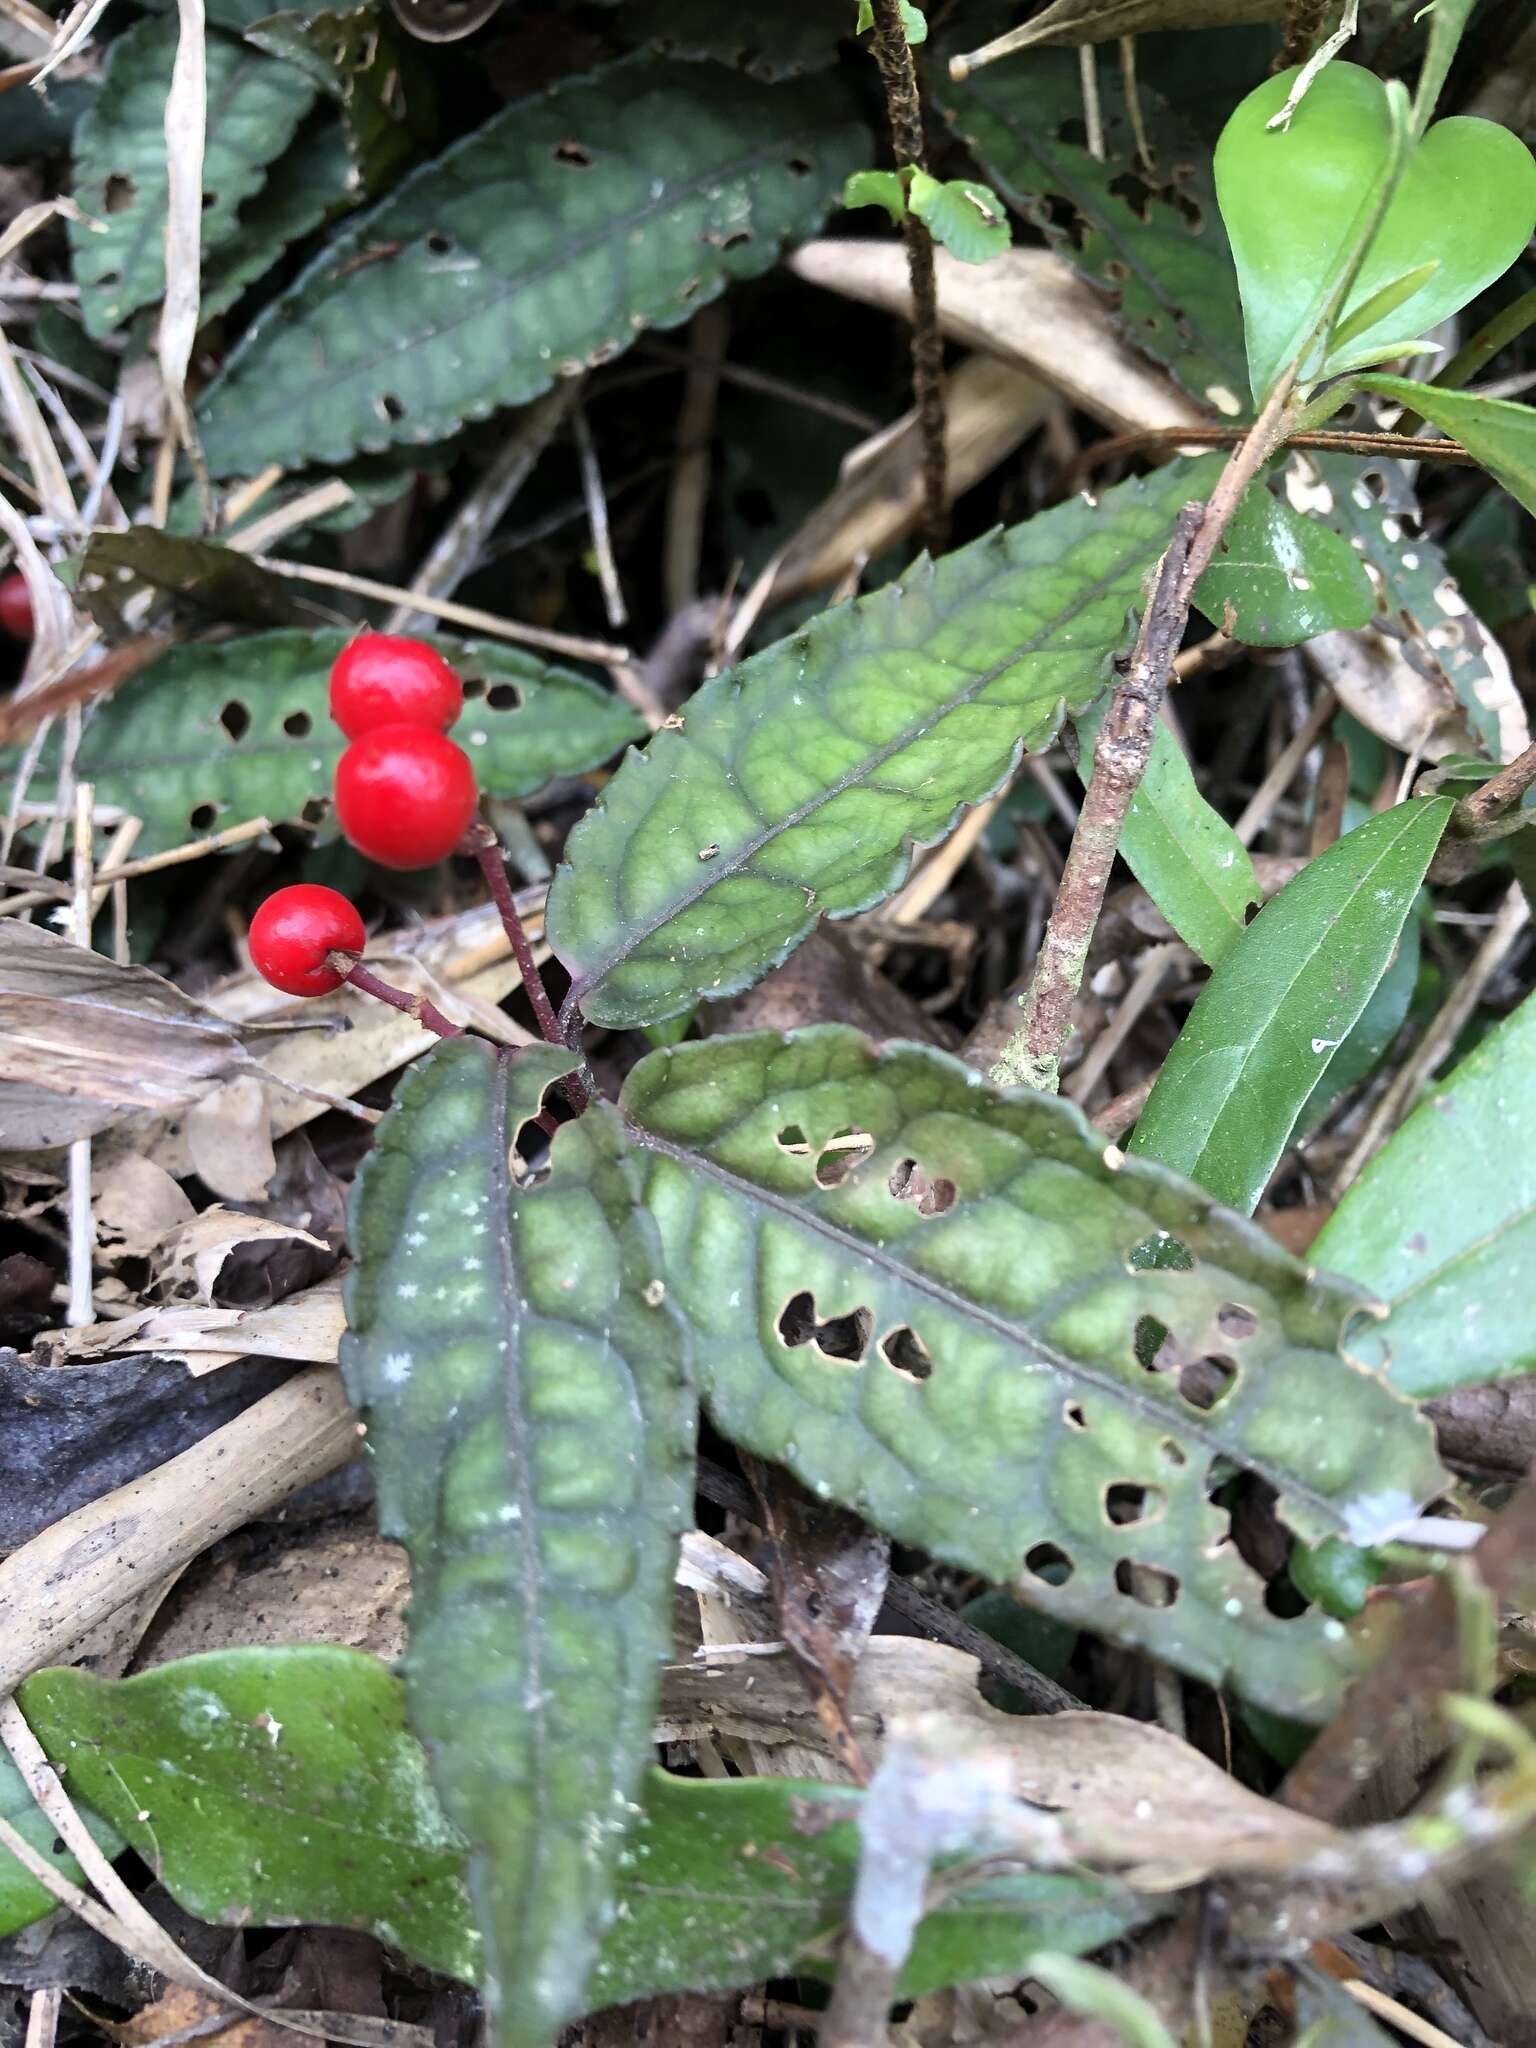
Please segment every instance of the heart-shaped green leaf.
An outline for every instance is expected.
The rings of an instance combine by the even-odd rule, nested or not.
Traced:
[[[1253,395],[1260,400],[1302,348],[1350,258],[1363,213],[1391,155],[1392,126],[1386,85],[1360,66],[1335,62],[1314,81],[1286,130],[1266,126],[1283,106],[1295,73],[1287,71],[1264,82],[1239,105],[1223,131],[1215,156],[1217,193],[1240,277]],[[1321,343],[1302,366],[1304,379],[1386,360],[1470,301],[1514,262],[1536,226],[1536,162],[1518,137],[1490,121],[1458,116],[1432,126],[1414,151],[1333,327],[1349,331],[1342,345]],[[1412,291],[1398,292],[1399,281],[1435,264]],[[1364,326],[1354,318],[1378,300]]]

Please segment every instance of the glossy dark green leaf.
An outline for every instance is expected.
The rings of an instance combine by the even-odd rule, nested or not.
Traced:
[[[268,463],[334,462],[399,442],[439,440],[463,422],[540,395],[560,376],[611,359],[646,326],[676,326],[738,278],[758,275],[776,262],[782,242],[816,227],[871,145],[835,79],[814,77],[783,93],[736,74],[638,56],[509,107],[404,180],[379,206],[346,228],[243,338],[200,406],[203,441],[214,474],[247,474]]]
[[[75,138],[75,200],[88,219],[69,224],[74,273],[81,288],[81,314],[88,332],[103,337],[139,308],[156,302],[164,291],[167,182],[164,118],[178,33],[175,14],[140,20],[111,43],[100,93],[78,126]],[[209,253],[237,234],[240,207],[261,186],[268,166],[285,151],[315,95],[311,83],[290,67],[214,31],[206,37],[208,120],[203,176],[202,248]]]
[[[1077,499],[947,556],[936,566],[923,557],[899,583],[813,619],[806,628],[704,685],[686,704],[683,731],[663,731],[624,764],[572,835],[548,902],[550,944],[573,974],[575,999],[593,1022],[638,1026],[678,1014],[701,996],[726,996],[749,985],[801,943],[822,915],[849,916],[891,894],[907,873],[913,845],[931,844],[1008,776],[1023,747],[1040,748],[1057,732],[1063,708],[1078,712],[1103,692],[1132,607],[1201,466],[1175,466],[1108,491],[1094,508]]]
[[[1223,130],[1214,158],[1221,208],[1240,276],[1253,394],[1259,400],[1303,347],[1348,266],[1366,198],[1385,172],[1393,149],[1387,86],[1368,69],[1334,60],[1313,81],[1286,129],[1270,129],[1297,75],[1294,67],[1263,82],[1238,106]],[[1412,153],[1336,319],[1333,333],[1355,327],[1344,342],[1315,342],[1302,366],[1303,381],[1386,360],[1452,315],[1500,276],[1523,250],[1536,223],[1536,163],[1517,135],[1491,121],[1457,116],[1432,126]],[[1391,288],[1416,273],[1421,281],[1403,298]],[[1378,311],[1362,324],[1354,318],[1375,301]]]
[[[375,1658],[338,1646],[232,1650],[184,1659],[126,1681],[102,1681],[71,1669],[37,1673],[23,1688],[29,1720],[109,1851],[120,1845],[98,1813],[111,1815],[179,1905],[207,1920],[238,1925],[316,1924],[364,1927],[416,1962],[474,1982],[481,1956],[463,1875],[464,1842],[439,1805],[421,1746],[406,1725],[403,1683]],[[775,1779],[704,1782],[646,1772],[613,1880],[620,1909],[605,1938],[587,1993],[594,2006],[666,1992],[747,1985],[773,1975],[829,1974],[851,1896],[859,1854],[857,1790]],[[993,1974],[1021,1974],[1035,1949],[1088,1951],[1155,1915],[1160,1903],[1090,1876],[1018,1871],[943,1891],[922,1923],[899,1987],[905,1996]],[[49,1911],[53,1900],[37,1886],[16,1905],[6,1932]]]
[[[1389,376],[1371,376],[1360,380],[1366,387],[1400,403],[1419,414],[1466,447],[1484,468],[1529,512],[1536,516],[1536,407]]]
[[[1345,1095],[1369,1075],[1392,1046],[1407,1017],[1418,979],[1421,959],[1420,928],[1414,914],[1405,923],[1397,951],[1356,1022],[1317,1083],[1297,1119],[1295,1134],[1298,1143],[1311,1134]]]
[[[853,32],[853,16],[845,9],[822,0],[777,0],[770,11],[720,5],[720,0],[624,0],[620,18],[625,33],[666,56],[688,61],[712,60],[733,66],[761,80],[775,82],[826,68],[837,62],[838,39]]]
[[[412,1569],[407,1705],[445,1809],[470,1842],[469,1886],[486,1951],[481,1982],[502,2048],[540,2048],[585,2005],[586,1980],[614,1911],[613,1870],[650,1748],[660,1665],[669,1651],[676,1536],[691,1518],[694,1404],[684,1376],[682,1327],[666,1302],[657,1237],[637,1199],[639,1180],[613,1107],[598,1102],[556,1133],[547,1177],[516,1179],[512,1149],[551,1086],[579,1063],[576,1055],[536,1046],[511,1059],[478,1039],[457,1039],[409,1069],[355,1186],[348,1231],[358,1260],[348,1276],[341,1369],[369,1430],[381,1529],[406,1544]]]
[[[1106,154],[1101,162],[1090,154],[1083,139],[1082,82],[1072,53],[1054,50],[987,66],[958,84],[941,74],[935,83],[937,99],[952,127],[971,147],[991,185],[1096,283],[1118,295],[1120,322],[1137,345],[1167,365],[1192,394],[1224,413],[1238,413],[1245,385],[1243,329],[1236,280],[1215,198],[1210,152],[1145,84],[1139,96],[1156,158],[1152,169],[1140,160],[1117,66],[1099,65]],[[972,27],[963,21],[954,37],[968,46],[976,39]],[[1063,226],[1059,201],[1075,216],[1072,230]]]
[[[1451,809],[1449,799],[1436,798],[1401,804],[1349,833],[1307,867],[1263,909],[1211,977],[1166,1061],[1137,1125],[1131,1151],[1196,1179],[1220,1202],[1247,1213],[1255,1207],[1289,1140],[1301,1110],[1354,1026],[1390,963]]]
[[[1262,486],[1247,491],[1212,563],[1199,582],[1199,608],[1219,624],[1231,618],[1235,635],[1250,645],[1291,647],[1329,630],[1363,627],[1376,613],[1376,594],[1363,562],[1349,544],[1328,526],[1304,517]]]
[[[1443,1080],[1436,1083],[1344,1197],[1312,1248],[1314,1262],[1349,1274],[1391,1306],[1387,1319],[1357,1328],[1349,1349],[1417,1399],[1536,1368],[1536,1312],[1527,1278],[1536,1259],[1536,998],[1529,997]]]
[[[1224,818],[1201,795],[1186,755],[1168,728],[1158,724],[1147,766],[1129,809],[1119,845],[1120,854],[1174,930],[1208,965],[1215,966],[1246,930],[1246,912],[1261,896],[1250,853]],[[1087,778],[1105,706],[1102,701],[1074,720],[1079,739],[1079,774]]]
[[[354,197],[349,187],[351,160],[340,120],[332,118],[310,123],[271,168],[259,192],[244,204],[232,234],[214,250],[205,251],[199,309],[200,320],[205,323],[231,308],[249,285],[257,281],[311,232],[349,207]],[[262,513],[272,509],[274,501],[269,495],[259,503]]]
[[[4,1818],[38,1854],[63,1876],[76,1883],[83,1883],[83,1873],[74,1858],[60,1847],[55,1826],[38,1806],[15,1764],[6,1756],[0,1758],[0,1818]],[[0,1846],[0,1940],[55,1909],[56,1899],[4,1846]],[[94,1813],[85,1816],[93,1838],[109,1857],[115,1858],[122,1850],[124,1840]]]
[[[428,1967],[473,1980],[480,1956],[464,1883],[464,1843],[434,1796],[422,1748],[406,1726],[404,1687],[383,1663],[359,1652],[327,1645],[224,1651],[186,1658],[116,1683],[67,1667],[36,1673],[18,1695],[38,1740],[64,1771],[72,1799],[117,1827],[182,1907],[209,1922],[239,1925],[326,1924],[369,1929]]]
[[[1070,1104],[1030,1091],[999,1092],[946,1055],[832,1027],[717,1039],[651,1054],[630,1074],[621,1107],[650,1160],[646,1198],[661,1227],[671,1296],[690,1320],[704,1396],[720,1429],[898,1538],[1017,1591],[1045,1612],[1148,1649],[1171,1664],[1305,1718],[1326,1718],[1353,1664],[1344,1629],[1312,1614],[1283,1620],[1266,1609],[1263,1582],[1239,1554],[1209,1490],[1235,1468],[1260,1474],[1277,1489],[1281,1514],[1306,1541],[1391,1527],[1442,1483],[1425,1422],[1375,1378],[1343,1361],[1336,1344],[1352,1302],[1347,1286],[1314,1278],[1253,1226],[1217,1210],[1202,1191],[1107,1147]]]
[[[328,812],[333,769],[343,743],[327,712],[328,671],[347,636],[328,631],[279,631],[177,647],[119,689],[88,724],[79,759],[80,772],[94,782],[101,802],[122,806],[145,821],[139,848],[148,853],[176,845],[203,831],[264,815],[276,822],[316,822]],[[465,679],[469,698],[453,737],[469,754],[486,795],[513,798],[529,795],[553,777],[594,767],[644,730],[630,708],[589,681],[503,644],[437,642]]]

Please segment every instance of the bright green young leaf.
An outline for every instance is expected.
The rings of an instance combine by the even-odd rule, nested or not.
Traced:
[[[464,1883],[465,1843],[437,1804],[420,1744],[405,1725],[405,1689],[384,1663],[340,1646],[240,1649],[190,1657],[114,1683],[68,1667],[39,1672],[24,1682],[18,1698],[43,1748],[66,1769],[71,1796],[91,1815],[103,1815],[144,1858],[181,1907],[214,1924],[325,1924],[370,1929],[426,1966],[473,1981],[480,1958]]]
[[[989,187],[965,178],[940,182],[920,170],[913,172],[910,196],[911,210],[927,227],[932,237],[959,260],[969,263],[985,263],[1010,245],[1011,231],[1004,208]]]
[[[1536,408],[1506,400],[1495,399],[1400,378],[1376,375],[1360,380],[1366,387],[1411,408],[1465,446],[1484,468],[1529,512],[1536,516]]]
[[[1536,1309],[1528,1277],[1536,1266],[1536,997],[1530,997],[1428,1093],[1339,1204],[1310,1253],[1315,1263],[1349,1274],[1391,1306],[1387,1320],[1362,1325],[1349,1340],[1350,1352],[1385,1372],[1393,1384],[1418,1400],[1536,1368]]]
[[[536,397],[563,376],[611,359],[645,327],[678,325],[735,280],[770,269],[784,240],[815,229],[871,145],[835,78],[813,77],[781,92],[723,69],[705,79],[697,68],[640,55],[511,105],[408,178],[377,207],[347,228],[250,329],[201,403],[203,444],[215,475],[248,474],[270,461],[295,466],[447,435],[463,422]]]
[[[1308,866],[1266,906],[1210,978],[1174,1045],[1138,1122],[1131,1150],[1197,1180],[1219,1201],[1247,1214],[1256,1206],[1310,1096],[1388,969],[1451,808],[1450,799],[1436,798],[1398,805],[1346,835]]]
[[[1249,853],[1228,822],[1202,797],[1185,753],[1166,726],[1159,722],[1148,763],[1129,810],[1118,851],[1176,933],[1213,967],[1245,932],[1247,911],[1262,896]],[[1079,773],[1086,781],[1107,701],[1102,700],[1074,720],[1079,740]]]
[[[264,815],[276,822],[318,822],[328,810],[333,770],[344,741],[328,717],[328,674],[346,634],[326,630],[272,632],[178,646],[124,685],[87,725],[78,770],[94,782],[101,802],[122,806],[145,821],[139,847],[147,853],[175,846],[202,832]],[[468,701],[453,737],[471,755],[483,790],[492,797],[517,798],[531,794],[553,777],[594,767],[644,731],[630,708],[588,680],[505,645],[444,639],[437,643],[465,680]]]
[[[1354,629],[1368,623],[1376,612],[1376,595],[1359,555],[1331,528],[1302,516],[1261,485],[1247,491],[1213,562],[1200,581],[1198,600],[1201,610],[1219,624],[1230,603],[1236,635],[1248,645],[1291,646],[1333,629]]]
[[[96,1814],[109,1814],[180,1905],[208,1921],[272,1926],[310,1924],[364,1927],[420,1964],[474,1982],[482,1955],[463,1878],[464,1842],[439,1805],[422,1748],[406,1724],[403,1683],[378,1660],[345,1647],[297,1646],[198,1655],[116,1683],[64,1668],[36,1674],[22,1688],[27,1714],[46,1751],[62,1766],[93,1830],[113,1854],[121,1844]],[[620,1910],[606,1936],[587,1991],[594,2007],[687,1989],[724,1989],[783,1974],[829,1975],[857,1873],[860,1792],[773,1778],[709,1783],[648,1771],[613,1878]],[[1160,1905],[1117,1884],[1071,1874],[1017,1871],[946,1890],[922,1924],[899,1986],[905,1996],[993,1974],[1021,1974],[1036,1949],[1091,1951],[1156,1914]],[[7,1932],[52,1910],[52,1898],[28,1880],[29,1895],[0,1893],[0,1924]],[[23,1827],[46,1848],[52,1827]]]
[[[907,1043],[878,1047],[842,1026],[715,1039],[650,1054],[629,1076],[621,1107],[649,1162],[646,1196],[664,1238],[669,1293],[692,1325],[697,1373],[718,1428],[898,1538],[1015,1590],[1046,1613],[1145,1648],[1173,1665],[1307,1719],[1326,1718],[1354,1662],[1343,1628],[1311,1615],[1282,1620],[1266,1608],[1263,1582],[1239,1554],[1210,1490],[1235,1469],[1256,1472],[1276,1487],[1282,1516],[1306,1541],[1337,1533],[1365,1542],[1411,1513],[1442,1484],[1426,1424],[1374,1376],[1345,1363],[1336,1346],[1352,1297],[1343,1284],[1313,1278],[1257,1228],[1215,1209],[1203,1191],[1106,1146],[1071,1105],[1032,1091],[997,1092],[952,1057]]]
[[[637,1199],[640,1178],[611,1105],[595,1103],[556,1133],[547,1177],[516,1179],[511,1148],[578,1055],[536,1046],[513,1058],[461,1037],[409,1069],[355,1186],[348,1230],[358,1260],[348,1275],[341,1369],[369,1431],[381,1529],[407,1546],[412,1584],[406,1700],[445,1809],[470,1842],[469,1885],[486,1953],[482,1985],[501,2048],[544,2048],[559,2026],[585,2009],[587,1977],[614,1911],[613,1871],[650,1746],[660,1666],[671,1648],[671,1600],[677,1533],[691,1521],[694,1406],[683,1368],[683,1327],[666,1301],[657,1236]]]
[[[928,30],[926,17],[922,9],[910,0],[899,0],[899,9],[905,39],[909,46],[919,45],[926,41]],[[858,0],[856,23],[856,33],[864,33],[874,27],[874,18],[871,0]]]
[[[1099,80],[1105,127],[1105,159],[1095,160],[1082,141],[1082,88],[1076,59],[1064,49],[980,68],[960,85],[942,74],[934,83],[940,106],[1005,201],[1060,245],[1061,253],[1101,286],[1118,294],[1120,321],[1135,344],[1165,364],[1188,390],[1223,413],[1239,412],[1244,381],[1243,329],[1236,282],[1212,185],[1210,153],[1145,85],[1139,92],[1156,159],[1154,169],[1141,162],[1117,67],[1101,63]],[[1057,201],[1065,200],[1082,227],[1078,235],[1064,229]],[[969,48],[974,30],[962,24],[957,33]]]
[[[174,14],[140,20],[110,43],[101,91],[76,130],[74,160],[75,200],[88,219],[69,224],[74,274],[81,288],[81,313],[88,332],[102,338],[140,307],[156,302],[163,295],[167,184],[164,117],[179,28]],[[206,37],[209,112],[203,178],[202,248],[207,255],[238,234],[240,206],[261,186],[268,166],[286,150],[315,95],[311,83],[291,68],[215,32]]]
[[[842,203],[848,210],[877,204],[886,210],[894,226],[900,227],[906,212],[906,190],[901,174],[893,171],[867,169],[853,173],[845,182]]]
[[[1216,182],[1241,284],[1253,394],[1261,399],[1303,345],[1342,275],[1357,236],[1362,205],[1384,172],[1394,147],[1387,88],[1371,71],[1335,60],[1313,81],[1287,128],[1273,131],[1266,124],[1282,107],[1297,72],[1291,69],[1266,80],[1239,105],[1225,126],[1215,156]],[[1411,156],[1333,327],[1336,337],[1371,300],[1379,298],[1378,317],[1341,344],[1318,344],[1302,367],[1302,381],[1388,359],[1465,305],[1510,267],[1536,227],[1536,163],[1517,135],[1491,121],[1458,116],[1432,126]],[[1423,277],[1416,289],[1399,297],[1395,285],[1413,273]]]
[[[57,1872],[76,1883],[83,1883],[83,1873],[74,1858],[57,1846],[57,1830],[38,1805],[10,1756],[0,1756],[0,1818],[4,1818]],[[53,1911],[57,1903],[53,1895],[0,1845],[0,1940]],[[93,1838],[109,1857],[115,1858],[122,1850],[124,1840],[93,1813],[84,1816]]]

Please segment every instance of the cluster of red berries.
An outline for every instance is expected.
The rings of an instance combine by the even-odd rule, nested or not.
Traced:
[[[443,859],[461,844],[475,816],[479,793],[470,760],[446,734],[463,709],[463,689],[457,674],[432,648],[409,638],[366,632],[349,642],[332,667],[329,694],[330,713],[349,742],[336,768],[334,791],[338,821],[347,840],[371,861],[397,870],[421,868]],[[335,890],[308,884],[284,888],[265,901],[252,920],[249,936],[252,962],[267,981],[290,995],[317,996],[332,992],[346,977],[329,963],[331,954],[357,956],[364,946],[364,927],[355,907]]]
[[[17,641],[29,641],[33,638],[35,627],[32,599],[24,575],[19,571],[15,571],[0,579],[0,628]]]

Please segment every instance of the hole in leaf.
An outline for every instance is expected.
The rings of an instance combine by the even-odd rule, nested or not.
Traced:
[[[1206,1411],[1212,1409],[1230,1393],[1238,1378],[1237,1362],[1219,1354],[1188,1362],[1179,1370],[1179,1395],[1193,1407]]]
[[[219,722],[232,741],[239,742],[249,729],[251,721],[247,707],[237,699],[225,704],[219,715]]]
[[[793,156],[787,160],[787,168],[794,175],[803,177],[811,174],[813,166],[810,160],[801,156]]]
[[[188,823],[192,830],[199,833],[207,832],[215,822],[218,806],[205,802],[194,807],[189,814]]]
[[[113,288],[121,284],[121,272],[115,269],[101,273],[97,281],[102,287]]]
[[[312,797],[304,803],[300,815],[301,822],[311,826],[317,826],[324,821],[329,809],[329,801],[322,797]]]
[[[136,184],[134,179],[127,174],[111,173],[106,180],[103,189],[103,211],[110,215],[123,211],[131,206],[136,196]]]
[[[842,1183],[874,1150],[874,1141],[870,1133],[845,1127],[832,1135],[818,1161],[814,1178],[821,1187],[830,1189]]]
[[[1219,1308],[1216,1321],[1223,1335],[1235,1341],[1240,1341],[1251,1337],[1257,1333],[1259,1326],[1259,1318],[1251,1309],[1236,1303],[1226,1303]]]
[[[579,140],[568,138],[557,144],[553,153],[557,161],[573,167],[584,168],[590,167],[593,161],[592,151]]]
[[[1067,1426],[1075,1430],[1084,1431],[1089,1427],[1083,1408],[1079,1402],[1069,1401],[1063,1407],[1063,1419]]]
[[[308,736],[312,729],[312,718],[306,710],[299,709],[286,716],[283,721],[283,732],[291,737],[300,738]]]
[[[1185,1452],[1175,1439],[1168,1436],[1160,1440],[1159,1447],[1160,1453],[1171,1466],[1180,1467],[1187,1465],[1188,1460]]]
[[[810,1341],[815,1329],[816,1319],[814,1296],[806,1290],[790,1298],[781,1312],[777,1326],[780,1337],[787,1347],[796,1348]]]
[[[1136,1361],[1148,1372],[1161,1370],[1158,1362],[1159,1355],[1170,1334],[1166,1326],[1155,1317],[1142,1315],[1136,1322],[1133,1333],[1133,1344]]]
[[[1180,1582],[1177,1577],[1157,1567],[1129,1559],[1122,1559],[1116,1563],[1114,1578],[1117,1591],[1148,1608],[1163,1609],[1172,1607],[1178,1596]]]
[[[809,1156],[811,1148],[801,1127],[795,1124],[785,1125],[777,1134],[775,1141],[781,1150],[794,1156]]]
[[[522,693],[514,683],[503,681],[495,684],[487,689],[485,701],[489,707],[499,710],[510,711],[520,709],[524,701]]]
[[[919,1381],[930,1378],[933,1368],[933,1361],[921,1339],[909,1325],[902,1325],[887,1333],[880,1343],[879,1353],[893,1369]]]
[[[1298,1618],[1308,1610],[1310,1604],[1295,1585],[1288,1572],[1284,1571],[1265,1585],[1264,1606],[1269,1613],[1277,1618],[1285,1620]]]
[[[201,199],[202,210],[208,211],[218,204],[218,196],[216,192],[204,191]]]
[[[383,393],[377,401],[378,408],[384,417],[391,422],[397,422],[404,416],[405,408],[400,398],[392,393]]]
[[[1159,1488],[1145,1486],[1131,1482],[1115,1482],[1106,1487],[1104,1501],[1106,1516],[1112,1525],[1126,1526],[1156,1518],[1166,1505],[1166,1497]]]
[[[957,1198],[957,1188],[953,1181],[943,1177],[930,1177],[917,1161],[909,1158],[899,1162],[889,1177],[888,1188],[894,1198],[914,1204],[919,1215],[926,1218],[945,1213],[952,1208]]]
[[[1183,1243],[1168,1232],[1160,1230],[1145,1239],[1130,1252],[1127,1262],[1132,1271],[1192,1271],[1196,1261]]]
[[[1072,1577],[1074,1566],[1070,1556],[1056,1544],[1047,1541],[1035,1544],[1027,1553],[1024,1560],[1025,1569],[1045,1583],[1058,1586],[1063,1585]]]
[[[846,1314],[819,1321],[815,1299],[809,1291],[802,1291],[789,1299],[781,1313],[776,1326],[786,1347],[797,1348],[813,1340],[820,1351],[829,1358],[856,1363],[863,1359],[873,1328],[873,1315],[867,1307],[860,1307]]]
[[[466,700],[477,699],[484,696],[486,688],[486,683],[484,678],[477,675],[466,675],[463,680],[463,694]]]
[[[426,245],[429,252],[439,257],[450,253],[454,245],[451,237],[440,231],[432,231],[426,238]]]

